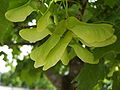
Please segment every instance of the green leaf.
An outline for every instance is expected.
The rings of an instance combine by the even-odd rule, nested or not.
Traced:
[[[9,5],[8,10],[19,7],[23,5],[29,1],[30,0],[9,0]]]
[[[68,9],[68,15],[71,16],[76,16],[80,15],[80,11],[78,10],[82,7],[78,4],[74,4],[69,8]]]
[[[98,65],[94,65],[86,64],[84,66],[81,70],[77,77],[74,79],[78,82],[78,86],[76,90],[92,90],[95,85],[97,85],[100,80],[103,80],[106,74],[105,71],[105,65],[104,67],[103,63],[99,63]]]
[[[36,10],[34,9],[28,4],[32,1],[30,0],[27,2],[27,3],[19,7],[12,9],[8,10],[5,14],[5,16],[9,21],[16,22],[20,22],[24,21],[27,17],[28,16],[34,11]]]
[[[8,21],[4,18],[5,19],[1,19],[0,22],[0,42],[4,42],[8,40],[9,39],[11,39],[8,37],[12,36],[13,23],[12,25],[12,23]],[[1,20],[2,20],[2,21],[1,22]]]
[[[16,76],[19,76],[21,80],[27,84],[28,85],[33,85],[31,84],[36,83],[34,82],[38,80],[39,78],[40,80],[41,73],[41,69],[39,68],[40,69],[36,69],[33,67],[34,63],[32,60],[28,59],[25,58],[25,59],[21,61],[22,60],[18,60],[17,63],[18,63],[16,67],[16,69],[14,73],[18,75]]]
[[[24,80],[28,85],[32,85],[36,80],[40,78],[41,73],[40,70],[34,69],[30,69],[29,66],[25,66],[21,71],[20,74],[20,78],[23,82]]]
[[[44,65],[43,70],[46,70],[53,66],[60,60],[64,53],[66,48],[70,41],[71,41],[72,37],[73,34],[71,32],[67,32],[65,35],[58,43],[50,52],[45,60],[45,64]]]
[[[65,21],[61,21],[57,26],[55,30],[48,40],[40,46],[32,51],[30,55],[30,56],[32,60],[35,60],[35,64],[34,65],[36,68],[44,65],[45,62],[44,62],[47,56],[51,50],[51,49],[55,47],[55,46],[59,41],[62,36],[66,30],[66,22]]]
[[[111,52],[107,52],[104,56],[105,61],[106,60],[110,60],[113,61],[117,56],[115,52],[113,51],[109,51]]]
[[[113,8],[117,2],[117,0],[104,0],[104,3],[110,7]]]
[[[19,33],[22,38],[31,42],[35,42],[42,39],[48,35],[52,33],[47,29],[41,32],[39,32],[35,29],[37,28],[33,28],[31,29],[24,29],[20,30],[20,32]]]
[[[99,60],[95,60],[93,54],[85,48],[80,45],[81,44],[75,43],[70,45],[74,50],[76,53],[76,54],[83,62],[92,64],[96,64],[100,61]]]
[[[90,7],[90,6],[87,5],[87,6],[82,17],[82,21],[85,22],[86,22],[91,19],[91,18],[93,15],[93,13]]]
[[[12,31],[13,32],[15,31],[11,29],[13,29],[13,23],[12,23],[7,20],[6,19],[4,15],[7,10],[9,3],[9,1],[7,0],[8,1],[0,0],[0,42],[6,41],[9,40],[12,35]]]
[[[113,81],[112,90],[119,90],[120,88],[120,71],[116,71],[118,72],[114,72],[113,77],[112,76]]]

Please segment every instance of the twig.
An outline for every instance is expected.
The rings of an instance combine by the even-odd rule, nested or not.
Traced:
[[[15,28],[17,27],[19,29],[23,29],[32,28],[36,28],[37,26],[38,25],[26,26],[22,26],[16,25]]]

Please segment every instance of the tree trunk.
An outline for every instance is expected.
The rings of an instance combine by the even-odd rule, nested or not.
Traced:
[[[45,73],[47,77],[51,82],[57,89],[58,90],[75,90],[75,89],[77,85],[76,83],[71,83],[74,78],[76,77],[79,72],[81,68],[84,64],[78,57],[74,57],[76,58],[72,58],[74,59],[70,61],[69,66],[69,74],[64,76],[62,76],[55,72],[50,69],[47,71],[45,72],[47,73]]]

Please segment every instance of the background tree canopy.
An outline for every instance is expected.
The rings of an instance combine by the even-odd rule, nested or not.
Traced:
[[[11,49],[12,56],[12,60],[8,59],[8,54],[3,50],[0,51],[0,55],[5,57],[3,59],[6,63],[6,67],[11,67],[11,71],[5,74],[0,75],[2,76],[1,82],[5,85],[10,85],[10,82],[14,86],[20,86],[24,87],[28,86],[30,88],[42,88],[46,90],[107,90],[120,90],[120,29],[120,0],[0,0],[0,46],[3,47],[7,45],[9,49]],[[29,52],[25,55],[21,54],[26,50]],[[17,63],[16,67],[13,65],[15,60]],[[46,80],[50,80],[50,82]],[[11,78],[8,80],[6,79]]]

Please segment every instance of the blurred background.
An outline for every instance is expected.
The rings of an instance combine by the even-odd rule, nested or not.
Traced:
[[[31,52],[32,46],[28,45],[24,45],[20,47],[19,55],[15,57],[13,57],[13,49],[9,48],[7,45],[3,45],[5,46],[0,47],[0,56],[1,54],[0,59],[0,90],[30,90],[28,89],[37,90],[56,90],[55,88],[47,78],[46,76],[41,73],[44,73],[40,70],[42,69],[34,69],[33,65],[34,63],[31,59],[30,61],[28,54]],[[16,60],[17,58],[17,62]],[[23,60],[24,58],[24,62]]]

